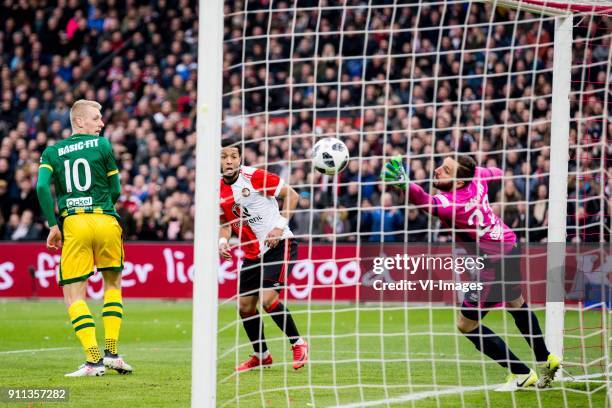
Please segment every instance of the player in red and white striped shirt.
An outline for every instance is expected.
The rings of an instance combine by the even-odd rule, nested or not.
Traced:
[[[260,169],[241,165],[241,150],[239,144],[224,143],[221,153],[220,205],[221,209],[221,222],[219,248],[220,256],[231,260],[229,240],[233,233],[239,237],[244,256],[240,272],[239,289],[239,309],[245,330],[254,348],[254,354],[247,360],[236,367],[236,371],[247,371],[260,366],[267,366],[273,363],[265,341],[263,323],[258,312],[257,305],[260,298],[263,307],[283,332],[287,335],[292,346],[294,359],[293,366],[295,370],[303,367],[308,358],[308,345],[300,336],[292,316],[287,308],[280,302],[279,293],[283,287],[290,262],[295,261],[297,257],[297,245],[288,226],[288,221],[298,202],[299,195],[278,176]],[[280,211],[277,199],[283,200],[283,207]]]

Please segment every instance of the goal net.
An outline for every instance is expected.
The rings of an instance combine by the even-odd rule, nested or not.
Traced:
[[[240,141],[243,164],[277,174],[299,194],[299,203],[289,224],[299,244],[297,261],[290,265],[280,297],[311,347],[308,364],[295,371],[288,339],[260,305],[267,344],[274,361],[271,368],[239,373],[234,368],[254,352],[238,312],[238,279],[245,252],[236,236],[232,240],[232,260],[220,262],[217,343],[216,406],[485,406],[603,406],[610,403],[609,359],[612,253],[610,249],[612,177],[610,134],[612,21],[609,1],[486,1],[449,0],[427,1],[369,0],[235,0],[223,4],[222,138]],[[375,268],[378,258],[398,255],[457,256],[458,232],[411,202],[407,194],[379,180],[385,162],[400,155],[410,180],[433,195],[435,171],[447,156],[458,158],[469,154],[480,166],[501,168],[501,179],[487,183],[490,207],[518,237],[523,296],[538,318],[549,348],[563,358],[563,367],[550,389],[531,388],[521,393],[495,393],[509,372],[477,350],[456,327],[465,293],[462,284],[476,276],[468,266],[462,274],[430,266],[412,272]],[[539,363],[509,313],[496,306],[483,320],[528,367],[537,371]],[[341,139],[351,152],[348,167],[334,178],[314,171],[310,158],[312,145],[325,136]],[[433,286],[411,289],[397,285],[406,280]],[[217,309],[214,299],[200,304]],[[214,217],[200,212],[196,217]]]

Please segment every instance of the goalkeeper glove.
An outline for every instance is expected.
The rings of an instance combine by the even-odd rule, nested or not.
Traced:
[[[403,165],[401,156],[396,156],[392,158],[385,165],[381,173],[381,178],[383,182],[386,182],[404,190],[406,189],[406,184],[408,180],[408,177]]]

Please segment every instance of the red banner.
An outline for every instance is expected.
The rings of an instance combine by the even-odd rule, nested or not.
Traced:
[[[194,272],[192,244],[170,243],[126,243],[125,248],[125,262],[122,284],[124,297],[181,298],[192,298],[192,279]],[[332,247],[331,245],[314,245],[311,249],[306,245],[300,245],[298,255],[299,261],[293,266],[287,280],[287,297],[291,299],[334,300],[356,300],[359,289],[360,274],[354,245]],[[0,297],[54,297],[63,295],[57,283],[57,272],[60,260],[59,252],[48,251],[43,243],[0,243]],[[238,249],[233,252],[234,260],[221,262],[218,273],[219,297],[223,299],[234,297],[237,293],[237,267],[242,261],[243,253]],[[102,276],[96,272],[89,280],[88,295],[96,299],[103,297]]]
[[[425,290],[411,292],[386,290],[378,291],[374,281],[396,282],[409,276],[404,273],[373,273],[371,257],[383,255],[378,245],[364,245],[360,248],[353,244],[315,244],[311,246],[300,244],[298,252],[298,260],[290,269],[287,279],[286,295],[289,299],[310,300],[433,302],[453,303],[460,294],[452,290],[437,291],[433,294]],[[147,298],[191,298],[194,271],[192,243],[126,243],[125,248],[125,265],[122,284],[124,296]],[[42,243],[0,243],[0,297],[61,297],[61,290],[57,283],[57,271],[60,260],[59,252],[48,251]],[[568,250],[566,254],[565,298],[575,300],[584,296],[585,287],[602,284],[607,287],[612,279],[612,254],[607,246],[603,251],[590,249]],[[546,301],[546,246],[524,249],[521,264],[523,280],[523,294],[530,302],[539,303]],[[237,271],[244,255],[240,249],[234,249],[232,261],[221,260],[218,272],[219,296],[222,300],[237,296]],[[448,272],[433,270],[428,272],[420,270],[412,274],[411,280],[429,279],[436,283],[463,281]],[[96,274],[89,279],[88,296],[97,299],[103,296],[102,275]],[[402,250],[401,245],[385,245],[386,257]],[[415,254],[426,253],[432,249],[422,244],[412,248]]]

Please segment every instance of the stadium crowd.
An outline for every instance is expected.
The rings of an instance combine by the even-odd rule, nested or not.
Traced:
[[[363,0],[348,1],[349,8],[317,9],[318,1],[299,0],[297,13],[289,1],[248,0],[238,0],[225,3],[223,136],[244,139],[244,162],[277,172],[300,192],[299,206],[291,224],[297,236],[319,240],[355,240],[357,231],[366,241],[448,240],[419,209],[404,206],[405,196],[382,185],[378,178],[384,156],[407,155],[410,178],[428,187],[432,172],[445,154],[471,152],[481,164],[502,167],[506,176],[502,183],[490,183],[490,201],[508,225],[515,229],[522,240],[539,241],[546,239],[552,76],[552,24],[514,23],[514,12],[497,12],[493,29],[475,23],[489,21],[487,8],[481,4],[426,7],[427,14],[405,4],[394,11],[390,1],[375,1],[369,10]],[[2,86],[0,113],[0,240],[37,240],[45,237],[45,228],[34,190],[39,157],[46,145],[70,135],[69,106],[78,99],[95,99],[103,105],[104,135],[112,141],[124,190],[118,204],[126,240],[189,240],[193,238],[195,171],[195,132],[197,8],[194,0],[4,1],[0,7],[0,79]],[[583,81],[573,81],[574,90],[586,91],[579,97],[572,93],[570,143],[587,146],[571,149],[568,212],[569,239],[596,240],[609,233],[612,191],[612,153],[598,144],[612,125],[603,118],[606,70],[611,38],[595,34],[599,28],[595,21],[591,30],[577,27],[574,34],[598,38],[587,43],[576,41],[573,64],[588,64]],[[336,185],[331,178],[313,172],[308,158],[313,142],[323,135],[338,137],[348,145],[352,159]],[[574,69],[573,77],[583,77],[583,69]],[[409,28],[418,26],[418,36]]]

